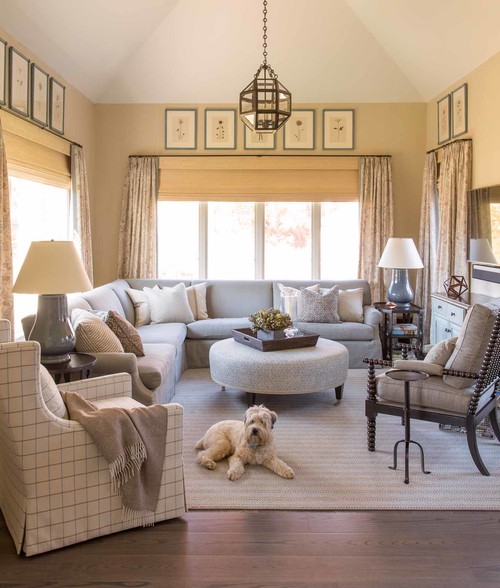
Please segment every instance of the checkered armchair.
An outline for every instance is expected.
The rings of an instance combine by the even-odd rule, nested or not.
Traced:
[[[72,390],[101,406],[139,406],[131,397],[131,382],[129,374],[120,374],[63,384],[57,387],[44,367],[40,365],[40,345],[36,342],[0,342],[0,506],[18,553],[22,551],[29,556],[137,526],[136,522],[123,520],[121,497],[113,492],[107,462],[99,453],[91,438],[79,423],[68,419],[59,389]],[[182,407],[177,404],[169,404],[168,428],[161,486],[155,517],[156,522],[180,516],[186,511],[182,454],[182,436],[183,416]],[[9,339],[10,327],[8,321],[0,319],[0,338]]]

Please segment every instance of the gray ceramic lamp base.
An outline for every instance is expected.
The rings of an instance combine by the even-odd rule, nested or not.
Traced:
[[[392,282],[387,293],[388,301],[393,303],[396,305],[408,305],[414,300],[414,293],[411,287],[408,276],[408,269],[393,269],[393,273]]]
[[[42,363],[58,363],[70,360],[69,352],[73,351],[75,344],[75,334],[73,330],[68,312],[67,299],[66,294],[61,294],[57,295],[39,295],[37,315],[32,329],[29,335],[29,340],[39,341],[41,348],[41,359]]]

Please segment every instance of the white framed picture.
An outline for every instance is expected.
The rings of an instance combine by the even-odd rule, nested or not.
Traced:
[[[205,109],[205,149],[236,149],[236,109]]]
[[[437,118],[438,144],[446,143],[451,137],[451,131],[450,100],[450,96],[449,94],[440,99],[437,103]]]
[[[465,83],[451,93],[452,133],[453,138],[466,133],[468,129],[468,112],[467,83]]]
[[[7,70],[7,42],[0,38],[0,104],[6,104],[6,92]]]
[[[289,120],[284,124],[284,149],[289,150],[311,150],[315,148],[315,110],[293,110]]]
[[[48,99],[49,89],[49,75],[34,63],[31,63],[31,119],[36,122],[44,126],[48,126],[49,103]]]
[[[323,110],[323,148],[337,150],[354,149],[354,109],[344,109],[342,110]]]
[[[49,114],[50,120],[50,128],[54,131],[60,134],[64,134],[65,101],[65,87],[53,78],[50,78],[50,110]]]
[[[244,125],[244,150],[261,149],[272,150],[276,148],[276,133],[264,133],[254,132]]]
[[[24,116],[28,116],[29,112],[29,63],[31,62],[13,47],[9,48],[10,59],[9,80],[10,78],[9,106],[12,110]]]
[[[196,149],[197,145],[197,109],[165,109],[165,149]]]

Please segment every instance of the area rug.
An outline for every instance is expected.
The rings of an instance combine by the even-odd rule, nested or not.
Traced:
[[[247,466],[242,479],[231,481],[227,478],[227,460],[219,462],[217,469],[210,471],[197,464],[194,444],[214,422],[226,419],[242,419],[247,406],[245,393],[231,389],[222,392],[219,386],[211,381],[208,369],[186,370],[177,386],[174,401],[184,406],[184,457],[187,500],[190,510],[255,509],[309,510],[378,510],[382,509],[477,510],[500,510],[500,444],[494,440],[479,438],[480,453],[491,474],[488,478],[477,471],[468,451],[466,436],[460,433],[440,430],[437,424],[411,421],[412,437],[423,445],[430,476],[421,473],[418,449],[414,445],[410,450],[410,485],[404,485],[404,449],[400,446],[398,470],[390,470],[394,443],[405,436],[399,418],[381,415],[377,419],[377,450],[373,453],[367,452],[364,401],[366,394],[366,369],[350,370],[342,401],[337,403],[334,391],[304,395],[286,396],[257,396],[259,401],[278,413],[278,419],[274,430],[279,456],[295,470],[295,480],[284,479],[260,466]]]

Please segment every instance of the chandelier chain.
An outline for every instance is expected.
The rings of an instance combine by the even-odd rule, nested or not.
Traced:
[[[267,65],[267,54],[268,56],[267,49],[267,4],[268,4],[267,0],[263,0],[263,49],[264,65]]]

